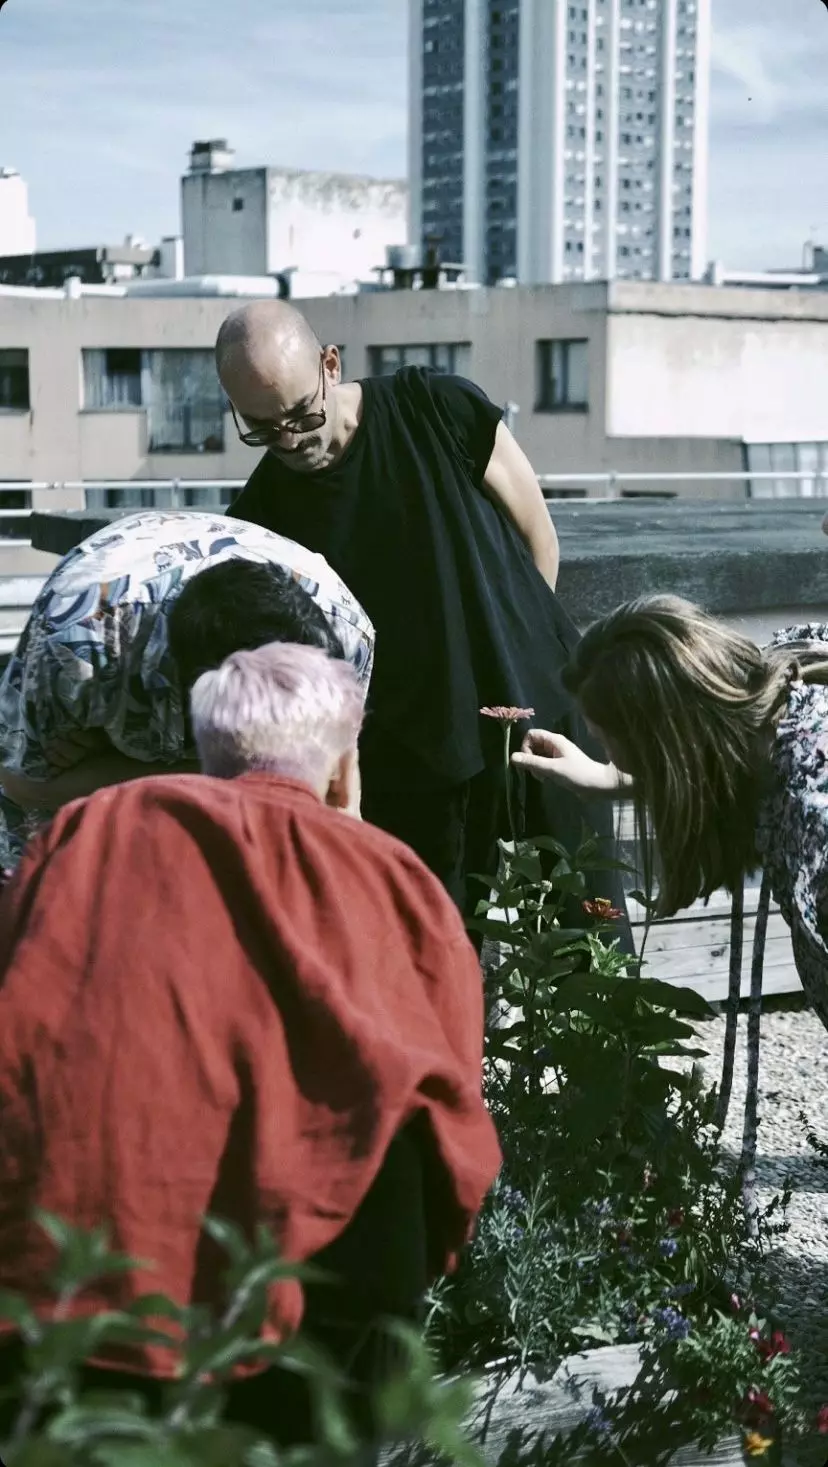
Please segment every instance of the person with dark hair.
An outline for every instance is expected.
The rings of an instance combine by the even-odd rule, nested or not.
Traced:
[[[62,560],[43,587],[0,684],[0,867],[14,867],[29,833],[65,803],[107,785],[162,771],[197,769],[194,750],[187,746],[185,708],[176,657],[182,659],[185,687],[235,649],[281,640],[316,645],[350,661],[367,689],[373,661],[374,629],[357,601],[322,557],[281,536],[213,512],[153,511],[122,517],[82,542]],[[210,593],[195,598],[180,619],[175,657],[169,646],[169,619],[178,597],[207,573]]]
[[[320,607],[285,568],[271,563],[255,563],[233,559],[207,568],[184,585],[168,613],[169,650],[178,670],[183,691],[189,690],[202,674],[219,666],[232,652],[254,650],[274,641],[319,647],[335,658],[345,658],[341,639]]]
[[[495,871],[498,837],[506,836],[505,783],[500,730],[479,713],[484,706],[531,708],[544,723],[577,739],[588,738],[559,674],[579,635],[555,595],[559,559],[556,533],[533,468],[505,424],[502,412],[475,383],[412,365],[390,376],[343,382],[338,348],[320,343],[304,316],[286,302],[259,301],[235,310],[222,324],[216,346],[217,367],[243,444],[265,451],[231,512],[238,517],[296,538],[324,555],[360,599],[377,628],[377,659],[360,753],[364,817],[408,842],[441,880],[467,917],[485,893],[475,874]],[[529,781],[525,789],[525,834],[553,837],[571,848],[579,845],[586,825],[606,838],[608,859],[614,857],[613,822],[566,791],[543,789]],[[596,893],[624,906],[619,873],[610,867],[594,877]]]

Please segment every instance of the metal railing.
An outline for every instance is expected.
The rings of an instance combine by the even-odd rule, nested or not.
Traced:
[[[556,489],[560,497],[576,497],[584,485],[584,499],[602,498],[615,499],[624,497],[626,489],[636,486],[661,486],[739,484],[744,486],[746,500],[828,497],[828,468],[816,470],[718,471],[609,472],[561,474],[539,474],[539,482],[547,497],[556,498]],[[588,495],[588,488],[597,486],[607,491],[603,496]],[[767,486],[769,493],[754,493],[753,485]],[[783,485],[803,486],[790,493]],[[658,492],[651,488],[650,493]]]
[[[157,479],[79,481],[0,481],[0,540],[26,544],[24,537],[3,535],[2,521],[17,521],[24,525],[34,508],[48,512],[50,498],[60,496],[60,509],[82,510],[199,509],[224,510],[246,481],[239,479]],[[713,471],[612,471],[539,474],[538,479],[546,498],[578,498],[588,502],[604,502],[629,497],[676,498],[682,486],[741,486],[746,500],[828,497],[828,468],[811,470]],[[13,507],[7,503],[12,494],[24,502]]]

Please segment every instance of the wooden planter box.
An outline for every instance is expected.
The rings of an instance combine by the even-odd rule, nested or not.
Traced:
[[[469,1423],[486,1463],[496,1464],[502,1452],[519,1438],[524,1449],[532,1447],[532,1440],[544,1435],[548,1439],[566,1435],[586,1419],[593,1407],[596,1392],[609,1401],[615,1393],[633,1385],[639,1371],[640,1359],[638,1346],[630,1345],[591,1350],[566,1358],[549,1381],[540,1381],[530,1374],[499,1377],[493,1372],[479,1385],[475,1411]],[[735,1435],[718,1445],[712,1454],[704,1455],[694,1448],[681,1448],[670,1459],[670,1467],[743,1467],[744,1459],[739,1435]]]

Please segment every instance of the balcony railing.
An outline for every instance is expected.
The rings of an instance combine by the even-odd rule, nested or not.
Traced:
[[[538,474],[539,482],[547,498],[614,499],[639,496],[678,497],[683,486],[714,487],[727,484],[743,485],[745,500],[828,497],[828,468],[805,471],[744,471],[614,472],[555,474]],[[596,489],[604,492],[597,494],[589,492]]]
[[[103,511],[179,508],[224,510],[244,484],[244,480],[196,478],[190,479],[153,479],[142,480],[70,481],[45,482],[19,481],[0,482],[0,542],[14,540],[26,543],[25,523],[33,507],[41,510],[60,509]],[[738,486],[745,500],[828,497],[828,468],[811,470],[727,471],[684,471],[540,473],[538,479],[545,496],[548,500],[576,498],[595,503],[624,498],[680,498],[683,489],[692,488],[698,497],[715,497],[719,488]]]

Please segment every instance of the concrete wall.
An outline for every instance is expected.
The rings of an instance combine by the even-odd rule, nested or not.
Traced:
[[[185,275],[193,276],[220,273],[264,276],[268,272],[267,209],[267,168],[257,168],[224,172],[195,172],[182,177],[181,208]],[[238,200],[242,208],[233,206]]]
[[[517,435],[539,473],[740,471],[743,438],[828,440],[828,406],[819,359],[828,355],[828,293],[733,291],[708,287],[617,284],[516,289],[362,293],[303,302],[303,308],[321,339],[345,346],[350,378],[368,374],[371,346],[450,342],[470,344],[470,375],[500,404],[518,403]],[[238,300],[216,297],[55,299],[52,295],[0,294],[0,346],[29,349],[32,411],[0,413],[0,479],[57,480],[124,478],[245,478],[258,456],[238,442],[230,417],[225,418],[225,451],[187,454],[149,453],[143,411],[81,411],[81,351],[87,347],[212,348],[219,325]],[[559,337],[588,341],[589,411],[536,413],[536,342]],[[716,494],[742,496],[741,487],[723,485]],[[709,485],[688,488],[710,494]]]
[[[269,168],[268,173],[268,253],[267,274],[293,268],[309,272],[335,272],[346,281],[373,281],[376,268],[385,264],[386,247],[405,243],[407,235],[407,189],[404,183],[320,173],[307,173]]]
[[[614,436],[640,436],[646,433],[761,442],[811,442],[828,440],[828,397],[823,386],[828,338],[828,292],[740,290],[674,286],[660,289],[615,285],[610,288],[607,363],[607,433]]]
[[[266,168],[191,173],[182,178],[182,212],[185,270],[188,276],[211,274],[264,276],[294,268],[305,273],[335,275],[345,281],[372,281],[374,268],[384,265],[386,246],[405,243],[407,228],[407,188],[401,183],[330,174]]]

